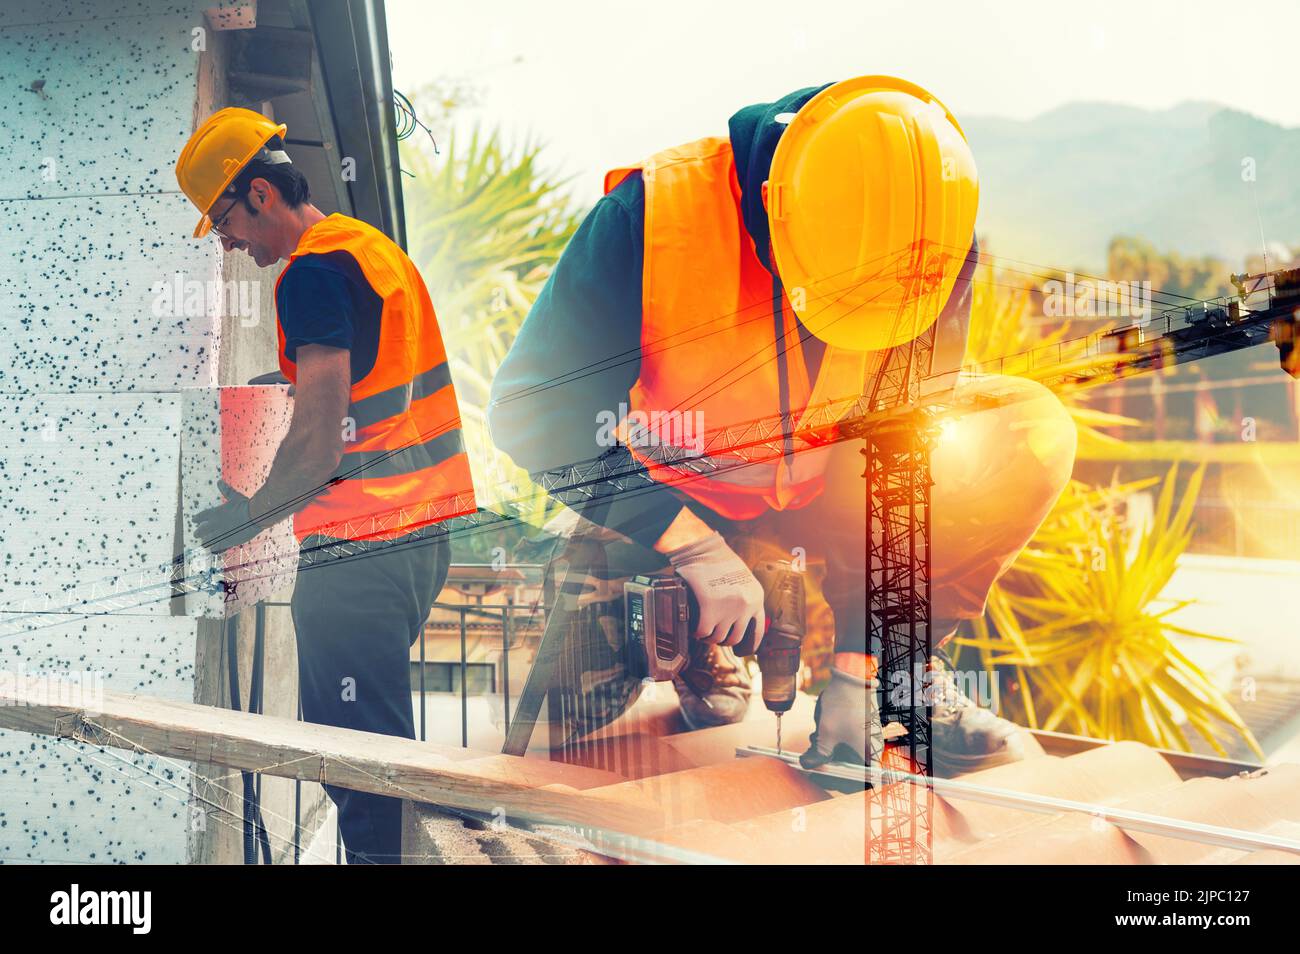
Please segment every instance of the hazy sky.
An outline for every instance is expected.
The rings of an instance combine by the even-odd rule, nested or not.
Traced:
[[[1100,100],[1158,109],[1191,99],[1213,100],[1286,125],[1300,124],[1295,43],[1300,33],[1300,4],[1296,0],[1252,3],[1128,0],[968,2],[901,0],[711,2],[707,0],[660,0],[639,4],[583,0],[448,2],[388,0],[387,12],[396,86],[406,92],[437,76],[462,77],[483,88],[482,107],[466,113],[461,122],[479,118],[519,136],[532,132],[547,142],[546,154],[554,169],[576,175],[575,191],[595,198],[603,170],[700,136],[725,133],[727,117],[739,106],[773,98],[794,89],[869,72],[892,73],[926,86],[957,114],[1028,118],[1069,101]]]

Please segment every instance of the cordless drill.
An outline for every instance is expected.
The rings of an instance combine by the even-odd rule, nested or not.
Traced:
[[[635,576],[624,585],[626,655],[630,672],[638,678],[667,682],[684,669],[689,659],[691,634],[699,617],[693,597],[683,579],[670,573],[651,576]],[[752,571],[764,590],[766,633],[755,654],[762,674],[762,698],[767,709],[777,715],[777,750],[781,749],[780,716],[793,706],[798,688],[801,646],[806,630],[806,606],[803,576],[787,560],[761,561]],[[752,627],[733,649],[737,656],[754,655],[755,631]]]
[[[782,749],[781,716],[793,706],[797,694],[801,647],[806,631],[806,605],[803,575],[787,560],[761,561],[752,571],[763,588],[766,620],[766,631],[756,653],[762,677],[762,696],[764,704],[777,718],[776,747],[779,755]],[[742,656],[753,654],[754,632],[749,632],[735,648],[736,654]]]

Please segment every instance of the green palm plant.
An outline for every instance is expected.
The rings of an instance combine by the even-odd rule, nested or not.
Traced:
[[[404,148],[402,162],[414,177],[405,182],[409,251],[420,268],[439,311],[445,337],[459,359],[488,381],[503,359],[528,311],[581,218],[561,189],[565,183],[548,175],[539,166],[541,147],[531,142],[514,149],[504,143],[500,134],[475,129],[467,136],[451,133],[442,156],[434,159],[423,146]]]
[[[564,183],[541,168],[541,145],[527,142],[516,148],[506,144],[499,132],[475,129],[467,134],[451,133],[436,158],[417,138],[402,144],[402,165],[412,176],[403,181],[409,252],[424,277],[437,310],[460,403],[461,415],[481,503],[539,526],[557,506],[491,442],[485,422],[490,384],[537,296],[582,216],[563,191]]]

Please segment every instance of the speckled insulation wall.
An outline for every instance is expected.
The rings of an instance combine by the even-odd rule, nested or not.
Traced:
[[[173,162],[193,127],[199,53],[195,41],[207,4],[154,0],[6,0],[0,30],[0,279],[0,668],[96,674],[106,688],[193,700],[197,618],[173,613],[223,613],[228,607],[197,601],[182,606],[158,590],[98,608],[112,611],[87,617],[66,611],[70,587],[83,594],[98,581],[138,581],[169,566],[179,547],[182,467],[189,479],[187,502],[216,502],[214,480],[220,456],[216,355],[221,316],[210,307],[192,308],[165,293],[169,283],[215,281],[222,272],[217,244],[189,238],[197,215],[175,186]],[[188,765],[0,731],[0,860],[184,862],[190,825]]]
[[[191,811],[189,764],[19,732],[4,731],[0,733],[0,858],[7,862],[68,863],[185,862],[187,828],[223,819]],[[84,617],[51,614],[18,635],[12,635],[11,617],[0,616],[0,671],[54,674],[85,689],[86,699],[76,703],[92,709],[95,688],[187,699],[194,678],[193,621],[186,618]]]

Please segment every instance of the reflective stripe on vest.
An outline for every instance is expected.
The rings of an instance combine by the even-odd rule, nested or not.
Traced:
[[[862,394],[870,355],[827,347],[816,383],[810,382],[799,343],[799,329],[788,299],[755,253],[740,211],[740,190],[729,139],[714,136],[661,152],[637,166],[613,170],[604,179],[609,192],[633,171],[641,172],[645,195],[645,225],[640,376],[630,392],[629,410],[651,416],[675,413],[699,415],[707,435],[788,412],[798,421],[807,407]],[[729,519],[751,519],[770,509],[791,509],[807,505],[822,489],[827,454],[798,441],[788,441],[784,456],[747,464],[745,454],[714,453],[709,462],[723,471],[702,477],[705,461],[656,464],[645,446],[627,445],[655,478],[669,483]]]
[[[437,319],[422,279],[406,254],[379,231],[357,220],[335,213],[307,230],[290,259],[341,250],[349,253],[383,304],[378,346],[373,369],[350,387],[348,418],[339,425],[352,424],[341,463],[322,491],[294,516],[294,534],[301,540],[312,534],[351,539],[392,539],[430,522],[431,512],[440,520],[475,510],[469,464],[461,436],[461,421]],[[277,320],[280,366],[290,381],[297,382],[296,364],[285,354],[286,338]]]
[[[384,391],[350,404],[349,415],[358,429],[363,429],[401,412],[413,401],[428,396],[451,384],[450,372],[446,361],[419,375],[413,381]]]

